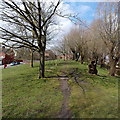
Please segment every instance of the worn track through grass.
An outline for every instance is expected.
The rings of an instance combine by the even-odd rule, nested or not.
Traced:
[[[69,104],[70,88],[68,84],[68,80],[69,78],[64,75],[61,75],[60,79],[59,77],[61,88],[61,90],[63,95],[63,99],[61,107],[61,110],[58,117],[61,118],[70,118],[71,114],[71,111],[68,104]]]

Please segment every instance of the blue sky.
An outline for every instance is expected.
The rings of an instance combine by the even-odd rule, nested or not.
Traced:
[[[69,5],[69,7],[73,12],[78,13],[79,13],[79,17],[84,21],[85,20],[89,25],[94,18],[94,15],[96,10],[97,4],[97,2],[65,2],[65,4]]]

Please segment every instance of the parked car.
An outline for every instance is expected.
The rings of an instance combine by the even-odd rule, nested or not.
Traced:
[[[19,65],[21,63],[19,62],[13,62],[9,64],[12,66]]]

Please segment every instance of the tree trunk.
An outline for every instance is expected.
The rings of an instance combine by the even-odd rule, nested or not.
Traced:
[[[73,60],[77,59],[76,58],[76,54],[74,52],[73,54]]]
[[[78,60],[80,56],[76,54],[78,53],[77,52],[73,52],[73,60],[78,61]]]
[[[76,61],[78,61],[80,56],[80,53],[76,52]]]
[[[34,58],[33,54],[33,50],[31,50],[31,67],[33,67],[33,56]]]
[[[116,69],[117,59],[112,59],[110,62],[110,66],[109,75],[111,76],[115,76]]]
[[[81,56],[81,64],[83,64],[84,60],[84,56]]]
[[[63,54],[64,58],[64,62],[65,60],[65,54]]]
[[[46,76],[44,75],[45,71],[45,51],[41,51],[40,54],[40,60],[39,73],[39,79],[42,78],[43,78]]]
[[[104,68],[105,66],[105,62],[104,58],[102,58],[99,60],[100,66],[100,68]]]

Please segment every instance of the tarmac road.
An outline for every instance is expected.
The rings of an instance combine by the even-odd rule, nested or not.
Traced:
[[[20,63],[20,64],[12,66],[9,64],[7,64],[7,67],[5,69],[12,67],[21,65],[22,64],[27,64],[25,63]],[[0,65],[0,69],[4,69],[4,65]]]
[[[0,69],[4,69],[4,65],[0,65]],[[12,67],[10,64],[7,64],[7,68]]]
[[[6,68],[17,66],[21,65],[22,64],[26,64],[30,63],[30,60],[25,60],[22,62],[20,62],[20,64],[12,66],[9,64],[8,63]],[[0,65],[0,69],[4,69],[4,65]],[[39,62],[39,60],[34,60],[34,62]]]

